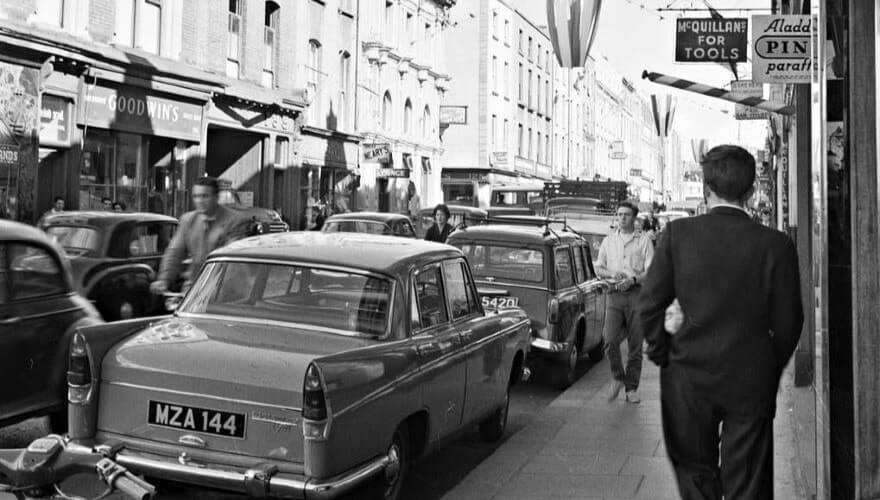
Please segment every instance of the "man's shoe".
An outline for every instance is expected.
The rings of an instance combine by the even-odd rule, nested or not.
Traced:
[[[626,401],[630,403],[639,403],[642,401],[641,400],[636,389],[631,391],[626,391],[625,396]]]
[[[608,400],[609,402],[613,401],[618,398],[620,392],[624,386],[623,382],[616,380],[612,380],[610,388],[608,394]]]

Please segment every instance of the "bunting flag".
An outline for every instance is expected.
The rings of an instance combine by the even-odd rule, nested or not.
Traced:
[[[584,66],[596,33],[602,0],[547,0],[547,14],[550,36],[556,57],[560,65],[565,68],[572,68]]]
[[[696,163],[700,163],[708,150],[707,143],[707,139],[691,139],[691,148],[694,159]]]
[[[655,83],[669,86],[675,88],[725,100],[731,102],[764,110],[784,115],[791,115],[795,113],[795,106],[787,104],[767,100],[757,96],[737,97],[727,90],[674,77],[658,73],[644,71],[642,77]]]
[[[654,119],[655,129],[659,137],[665,137],[669,136],[671,132],[675,109],[675,101],[671,95],[666,96],[665,109],[661,104],[656,95],[651,95],[652,114]]]

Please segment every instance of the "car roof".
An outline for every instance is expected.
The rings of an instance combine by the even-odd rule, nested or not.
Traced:
[[[363,211],[365,212],[351,212],[335,214],[327,218],[325,222],[350,220],[363,221],[392,222],[402,220],[409,220],[409,217],[405,215],[396,213],[370,212]]]
[[[500,185],[492,187],[492,191],[532,191],[543,191],[545,185],[541,184],[535,184],[531,185]]]
[[[475,215],[483,217],[487,217],[487,211],[479,208],[467,205],[448,204],[447,206],[451,213],[465,213],[469,215]],[[425,214],[432,215],[436,207],[428,207],[420,210],[420,215],[424,216]]]
[[[170,222],[177,223],[177,219],[165,215],[148,212],[120,212],[98,211],[67,211],[55,214],[49,214],[45,217],[43,225],[62,225],[67,224],[97,226],[111,226],[119,223],[128,221],[143,222]]]
[[[452,246],[417,239],[364,233],[300,231],[281,233],[275,233],[245,238],[213,252],[210,257],[251,258],[311,263],[346,267],[393,275],[408,272],[409,267],[447,258],[461,256],[460,251]]]
[[[52,241],[43,231],[33,226],[9,220],[0,219],[0,240],[7,241],[11,240],[41,243],[54,248]]]
[[[551,224],[549,234],[544,225],[505,224],[490,223],[472,226],[452,232],[448,241],[461,240],[485,240],[506,241],[530,244],[548,244],[562,243],[581,239],[579,235],[573,232],[563,230],[559,224]]]

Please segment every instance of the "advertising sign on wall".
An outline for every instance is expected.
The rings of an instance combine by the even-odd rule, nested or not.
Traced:
[[[749,80],[731,81],[731,92],[734,97],[744,98],[747,97],[758,97],[763,98],[763,84]],[[754,107],[740,104],[735,104],[735,118],[738,120],[762,120],[768,118],[768,112]]]
[[[752,77],[754,81],[764,83],[810,83],[811,71],[813,67],[813,57],[811,53],[811,36],[813,28],[810,15],[754,15],[752,19]]]
[[[676,41],[675,62],[689,62],[734,63],[747,61],[748,37],[748,18],[715,19],[711,18],[682,18],[676,20]]]
[[[41,106],[40,117],[41,119],[39,135],[41,144],[47,144],[68,145],[70,136],[70,118],[71,100],[47,94],[43,94],[41,101]]]
[[[200,132],[203,107],[198,104],[176,100],[149,93],[144,89],[137,87],[124,87],[114,88],[97,85],[86,87],[85,120],[92,126],[103,128],[196,141],[200,140]]]
[[[439,108],[439,121],[441,125],[456,124],[467,124],[467,106],[451,106],[441,105]]]

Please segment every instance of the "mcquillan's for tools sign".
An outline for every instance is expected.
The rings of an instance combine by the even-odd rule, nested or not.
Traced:
[[[681,18],[676,20],[676,46],[675,61],[691,63],[738,63],[747,61],[749,23],[747,18],[741,18],[715,19],[711,18]]]
[[[810,15],[754,15],[752,19],[752,78],[754,82],[791,84],[802,83],[810,83],[814,60],[811,50],[811,39],[813,27]]]

